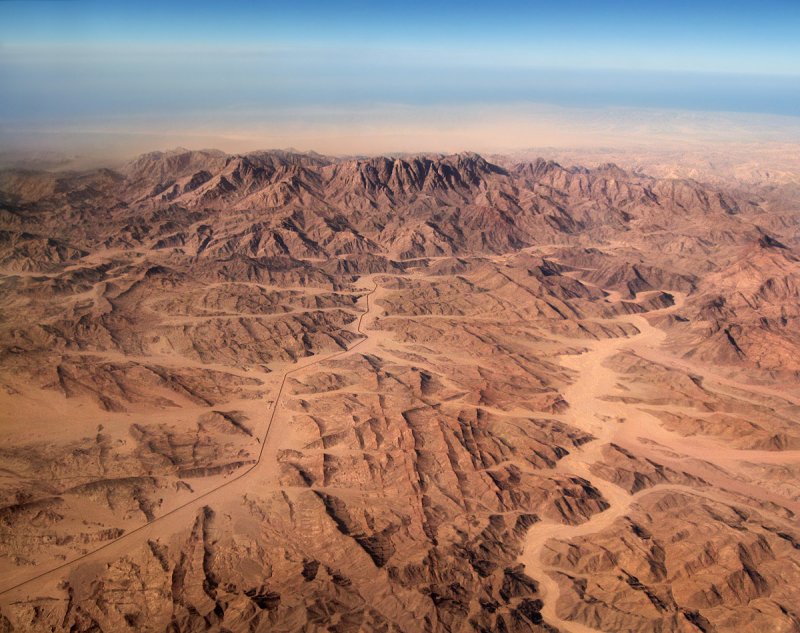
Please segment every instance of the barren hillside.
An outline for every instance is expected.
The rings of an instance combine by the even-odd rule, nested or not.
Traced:
[[[62,173],[6,169],[0,177],[0,631],[329,631],[800,632],[800,199],[794,185],[712,185],[684,178],[656,178],[609,164],[589,169],[543,160],[490,162],[475,154],[345,159],[286,152],[173,151],[145,154],[122,168]]]

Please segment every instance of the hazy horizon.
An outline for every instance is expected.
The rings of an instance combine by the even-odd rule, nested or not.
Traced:
[[[345,2],[334,6],[308,1],[285,6],[276,4],[144,3],[131,7],[81,0],[20,2],[0,1],[0,81],[6,87],[0,103],[0,141],[6,149],[119,155],[179,145],[193,148],[211,146],[230,151],[289,146],[335,154],[417,151],[512,151],[532,146],[581,147],[649,145],[728,141],[769,142],[800,138],[800,47],[792,27],[800,22],[800,6],[787,2],[688,2],[630,7],[621,2],[598,4],[575,0],[559,5],[501,3],[489,9],[477,3],[405,3],[403,10]]]
[[[86,127],[79,125],[22,128],[2,131],[2,152],[7,156],[36,156],[45,153],[84,158],[95,164],[130,159],[142,153],[181,147],[193,150],[216,149],[230,153],[284,149],[338,156],[414,153],[455,153],[469,150],[483,154],[508,154],[536,149],[660,152],[681,150],[718,152],[752,146],[775,148],[800,144],[800,127],[793,117],[731,113],[711,113],[627,108],[573,109],[533,104],[514,104],[505,106],[439,107],[420,108],[388,105],[357,111],[285,113],[275,112],[266,117],[243,112],[223,129],[215,128],[213,117],[182,121],[182,127],[168,121],[143,120],[120,123],[102,121]]]

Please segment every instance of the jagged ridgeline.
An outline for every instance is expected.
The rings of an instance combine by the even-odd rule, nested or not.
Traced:
[[[633,229],[662,232],[651,240],[661,244],[699,213],[709,222],[704,232],[668,242],[671,252],[699,251],[709,244],[726,243],[740,234],[742,214],[750,216],[764,211],[750,197],[720,192],[691,181],[659,180],[626,173],[610,164],[597,169],[565,168],[545,160],[502,168],[472,153],[450,156],[337,160],[314,155],[273,152],[231,156],[216,152],[184,152],[145,154],[118,172],[107,170],[71,175],[6,172],[3,176],[7,221],[13,224],[13,203],[29,212],[35,210],[40,222],[67,222],[73,240],[109,246],[179,247],[189,254],[212,256],[235,253],[253,256],[331,257],[358,253],[377,253],[398,259],[481,252],[497,253],[525,246],[569,240],[601,240]],[[24,245],[58,259],[80,254],[59,245]]]
[[[346,158],[277,151],[243,154],[178,150],[146,154],[119,168],[74,172],[0,170],[0,631],[257,631],[514,632],[758,633],[799,631],[800,393],[800,197],[790,184],[714,186],[688,179],[656,178],[609,164],[588,168],[473,154]]]
[[[798,290],[797,259],[798,220],[794,197],[778,198],[773,191],[722,190],[687,179],[655,179],[608,164],[594,169],[564,167],[546,160],[499,166],[475,154],[344,159],[278,151],[231,156],[217,151],[179,151],[146,153],[117,171],[105,169],[81,173],[53,173],[10,170],[0,173],[2,228],[0,235],[0,267],[9,272],[49,272],[99,249],[142,249],[176,255],[167,274],[181,274],[190,258],[192,277],[210,279],[309,280],[338,275],[398,271],[420,258],[506,253],[530,246],[568,245],[559,257],[572,266],[592,268],[588,280],[601,287],[631,293],[665,287],[698,293],[697,311],[710,326],[703,335],[713,340],[693,352],[705,358],[746,358],[748,345],[761,348],[749,356],[768,368],[796,367],[795,340],[786,351],[775,347],[775,339],[792,338]],[[106,270],[80,268],[71,282],[91,284],[102,278]],[[622,244],[627,248],[623,261],[596,247]],[[743,318],[759,331],[760,340],[750,340],[752,329],[740,326]],[[763,314],[752,307],[777,306]]]

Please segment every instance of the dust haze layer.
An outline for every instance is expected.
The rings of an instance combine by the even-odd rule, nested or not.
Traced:
[[[627,154],[625,165],[572,166],[519,153],[485,158],[475,153],[346,159],[283,151],[244,153],[179,150],[144,154],[118,168],[52,172],[18,168],[0,171],[0,631],[475,631],[800,632],[800,486],[800,253],[800,188],[790,160],[779,173],[733,162],[715,165]]]

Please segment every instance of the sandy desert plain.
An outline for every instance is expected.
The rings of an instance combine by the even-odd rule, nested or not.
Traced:
[[[464,154],[340,159],[310,153],[179,151],[148,153],[119,168],[56,172],[6,168],[0,180],[0,631],[225,631],[787,633],[800,631],[800,179],[788,172],[724,182],[601,164],[587,169],[546,160]]]

